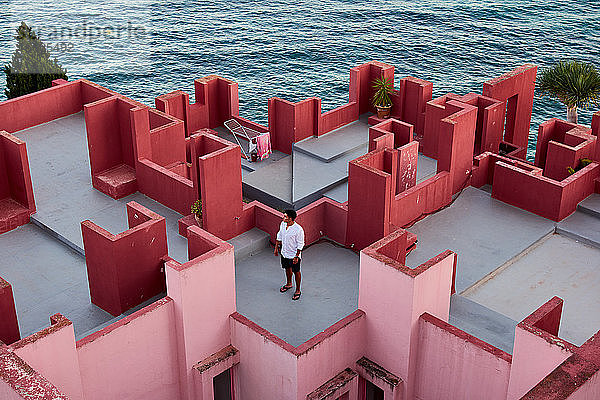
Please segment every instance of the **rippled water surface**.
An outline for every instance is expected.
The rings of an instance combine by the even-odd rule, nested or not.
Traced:
[[[219,74],[239,82],[241,116],[266,124],[268,98],[275,96],[294,101],[313,96],[322,97],[323,112],[347,102],[349,68],[374,59],[396,66],[396,78],[411,75],[434,82],[434,98],[449,92],[462,94],[472,91],[481,92],[483,82],[527,62],[545,66],[564,58],[594,62],[600,68],[600,2],[588,0],[570,1],[475,0],[417,1],[298,0],[293,2],[271,1],[204,1],[98,0],[13,1],[0,0],[0,64],[8,63],[14,50],[14,30],[22,20],[33,26],[68,72],[69,79],[86,78],[152,106],[156,96],[178,89],[187,91],[193,100],[193,79],[210,74]],[[546,98],[536,98],[531,132],[534,139],[538,124],[551,117],[564,117],[563,105]],[[593,109],[580,114],[580,122],[589,125]],[[5,86],[5,75],[0,73],[0,88]],[[530,157],[536,145],[530,140]]]

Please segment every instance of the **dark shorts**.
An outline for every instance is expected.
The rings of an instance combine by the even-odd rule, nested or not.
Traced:
[[[283,258],[285,257],[281,256],[281,264],[283,269],[291,268],[293,273],[294,272],[299,272],[300,270],[301,259],[299,259],[297,264],[293,264],[293,259]]]

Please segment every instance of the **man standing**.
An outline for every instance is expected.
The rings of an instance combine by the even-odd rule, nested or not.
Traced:
[[[296,289],[291,300],[298,300],[301,295],[300,287],[301,279],[300,267],[301,259],[301,251],[304,246],[304,230],[295,220],[297,215],[294,210],[285,210],[280,228],[277,234],[277,240],[274,252],[275,256],[281,254],[281,264],[285,271],[286,279],[286,284],[280,288],[280,292],[285,292],[292,288],[292,273],[295,277]]]

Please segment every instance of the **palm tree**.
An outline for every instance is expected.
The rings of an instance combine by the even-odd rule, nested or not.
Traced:
[[[548,95],[556,98],[567,107],[567,121],[577,123],[577,108],[587,109],[591,104],[600,105],[600,73],[592,64],[573,61],[562,61],[551,67],[543,70],[540,75],[537,83],[539,92],[543,95]]]

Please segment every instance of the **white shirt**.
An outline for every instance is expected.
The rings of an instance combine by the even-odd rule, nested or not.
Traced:
[[[282,222],[280,226],[279,232],[277,234],[277,240],[282,242],[281,255],[285,258],[291,259],[295,257],[297,250],[302,250],[305,244],[304,239],[304,230],[297,222],[288,227],[286,222]]]

